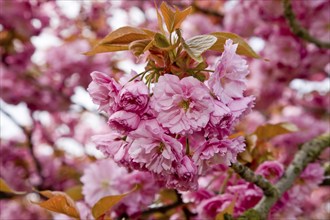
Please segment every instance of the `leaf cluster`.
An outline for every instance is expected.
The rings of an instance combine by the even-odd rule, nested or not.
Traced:
[[[141,78],[145,77],[147,84],[157,81],[160,75],[167,73],[178,75],[180,78],[188,76],[192,76],[202,81],[206,80],[207,72],[213,72],[207,69],[208,65],[206,62],[204,55],[206,51],[210,51],[223,52],[225,43],[227,39],[233,40],[233,42],[238,44],[237,53],[248,57],[259,58],[258,56],[243,38],[233,33],[225,32],[216,32],[208,34],[195,36],[188,39],[183,38],[180,27],[183,22],[192,11],[192,6],[181,11],[177,8],[173,9],[164,2],[157,11],[158,25],[159,30],[157,31],[141,28],[137,28],[128,26],[122,27],[110,33],[96,44],[91,50],[85,53],[87,55],[94,55],[100,53],[122,51],[131,51],[133,55],[139,58],[142,54],[146,55],[147,64],[144,72],[140,74]]]

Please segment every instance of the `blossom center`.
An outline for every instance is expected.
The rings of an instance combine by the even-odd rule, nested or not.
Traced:
[[[101,183],[101,187],[104,189],[108,188],[110,185],[109,181],[106,180],[102,180]]]
[[[189,100],[183,100],[179,103],[179,107],[183,108],[185,111],[186,112],[189,108],[190,103]]]
[[[165,147],[165,144],[162,142],[161,141],[158,147],[158,152],[159,154],[162,153]]]

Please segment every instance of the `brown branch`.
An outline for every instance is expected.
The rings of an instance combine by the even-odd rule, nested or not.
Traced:
[[[158,207],[150,208],[146,210],[141,213],[142,216],[147,215],[149,215],[155,213],[164,213],[170,210],[178,207],[183,206],[183,212],[187,220],[191,219],[189,218],[196,215],[190,211],[186,206],[187,204],[183,202],[181,195],[176,189],[175,191],[177,197],[177,201],[174,202],[174,203],[167,205]]]
[[[2,108],[0,108],[0,111],[5,115],[18,127],[22,130],[26,138],[28,149],[33,161],[38,174],[41,179],[41,183],[36,186],[35,187],[39,189],[42,187],[42,183],[44,182],[44,177],[42,174],[42,168],[41,164],[34,153],[34,148],[32,140],[32,131],[26,127],[22,125],[10,114],[5,110]]]
[[[257,205],[252,209],[248,210],[244,213],[238,219],[252,220],[257,219],[267,219],[268,214],[272,206],[280,199],[284,192],[291,188],[295,181],[297,177],[299,177],[308,164],[316,160],[323,150],[330,146],[330,133],[320,136],[304,144],[300,150],[296,154],[293,160],[290,164],[286,170],[284,174],[280,179],[275,185],[275,187],[278,191],[278,194],[270,195],[264,195]]]
[[[306,41],[314,44],[320,48],[330,48],[330,42],[327,42],[321,41],[317,39],[310,35],[308,31],[302,27],[300,23],[296,20],[296,17],[292,9],[291,0],[283,0],[284,14],[284,15],[288,22],[292,32],[297,36]]]
[[[218,18],[222,20],[224,17],[224,15],[215,10],[210,9],[201,7],[197,4],[195,2],[191,5],[196,12],[204,13],[202,14],[213,16]]]
[[[219,18],[221,21],[224,17],[225,16],[221,13],[215,10],[210,9],[208,8],[204,8],[200,6],[195,2],[194,1],[191,5],[191,6],[195,12],[201,13],[205,15],[213,16]],[[175,4],[175,5],[181,8],[187,8],[189,6],[188,4],[176,3]]]
[[[266,179],[263,176],[255,174],[254,172],[247,167],[243,165],[238,162],[231,164],[231,168],[244,179],[249,182],[253,183],[263,190],[264,194],[264,195],[271,196],[277,196],[278,194],[278,190]]]

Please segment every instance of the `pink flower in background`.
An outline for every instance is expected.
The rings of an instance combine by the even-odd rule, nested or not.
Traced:
[[[300,42],[296,40],[290,35],[286,36],[280,33],[275,33],[270,36],[269,41],[267,45],[264,50],[265,57],[271,61],[269,62],[278,63],[279,63],[295,68],[298,66],[301,61],[302,50]]]
[[[158,113],[157,120],[162,126],[169,129],[171,133],[184,134],[192,133],[194,131],[198,131],[205,127],[209,121],[211,112],[214,110],[211,104],[210,106],[211,97],[206,86],[198,80],[192,77],[187,77],[180,80],[178,76],[167,74],[160,77],[158,82],[154,88],[154,94],[152,98],[152,106]]]
[[[121,192],[124,193],[131,191],[136,186],[138,186],[138,189],[124,198],[120,203],[116,209],[116,212],[120,212],[127,213],[131,215],[147,208],[155,199],[156,195],[160,188],[159,184],[157,184],[156,180],[151,173],[138,171],[134,171],[120,177],[116,188],[120,189]]]
[[[308,191],[309,191],[315,188],[320,184],[321,184],[324,178],[324,168],[318,163],[310,163],[310,165],[309,163],[303,172],[302,172],[300,176],[301,180],[303,180],[303,185],[309,189]]]
[[[84,171],[84,173],[80,180],[83,184],[82,192],[84,196],[85,201],[88,205],[92,206],[100,199],[106,196],[120,194],[119,188],[115,187],[120,176],[127,174],[127,170],[124,168],[118,166],[114,161],[108,159],[106,160],[100,160],[88,166]]]
[[[163,175],[169,174],[174,172],[173,164],[181,161],[183,151],[182,153],[183,148],[181,143],[177,140],[169,135],[165,134],[164,130],[159,126],[156,120],[148,120],[146,121],[142,121],[137,129],[129,134],[129,137],[131,141],[128,152],[133,161],[140,164],[141,168],[145,167],[152,172],[158,174],[162,173]]]
[[[240,215],[241,214],[246,210],[256,205],[259,201],[262,198],[263,194],[262,190],[256,186],[254,184],[245,182],[246,183],[236,183],[235,185],[229,186],[228,187],[227,192],[232,194],[234,197],[236,194],[235,211],[236,215]]]
[[[201,219],[214,219],[219,212],[220,214],[220,212],[228,207],[233,199],[234,199],[233,195],[225,193],[225,194],[218,195],[213,197],[209,199],[204,200],[197,206],[198,216]]]
[[[138,126],[140,122],[140,116],[135,113],[123,111],[122,110],[114,113],[109,117],[108,123],[110,128],[115,130],[120,133],[124,134],[128,134],[128,132],[129,132],[136,129]]]
[[[228,106],[232,113],[235,118],[237,118],[241,116],[244,112],[244,114],[249,112],[254,105],[255,97],[253,96],[246,96],[248,97],[244,97],[236,99],[233,100],[228,103]]]
[[[96,148],[102,152],[105,156],[109,156],[115,160],[117,162],[125,161],[127,157],[127,149],[125,149],[127,143],[124,139],[124,136],[120,134],[115,132],[99,135],[96,135],[92,137],[92,141],[96,144]]]
[[[120,84],[119,84],[112,78],[109,75],[99,72],[96,71],[91,73],[92,78],[93,80],[89,85],[87,90],[91,96],[94,103],[98,105],[99,105],[99,110],[107,112],[110,115],[114,112],[118,110],[118,97],[119,91],[121,88]]]
[[[243,98],[243,92],[246,88],[246,77],[249,72],[248,67],[246,61],[236,54],[238,44],[233,44],[233,41],[229,39],[225,42],[224,51],[218,62],[214,73],[210,77],[208,81],[208,85],[213,93],[217,96],[219,100],[226,104],[236,98]]]
[[[0,219],[8,220],[11,219],[29,220],[34,219],[53,219],[49,212],[36,206],[30,204],[30,202],[26,201],[20,201],[16,199],[1,199],[0,202]]]
[[[238,153],[243,152],[245,148],[244,139],[243,137],[239,137],[234,139],[224,139],[220,140],[215,137],[209,140],[199,147],[196,150],[192,158],[199,167],[199,172],[200,174],[205,172],[209,169],[214,165],[220,164],[224,164],[228,166],[233,162],[236,162],[236,158]]]
[[[170,178],[166,184],[167,187],[171,188],[175,188],[183,191],[192,190],[197,190],[198,186],[198,182],[197,181],[198,177],[197,172],[197,168],[195,164],[188,156],[184,156],[183,158],[178,164],[176,168],[176,173]]]
[[[120,107],[126,111],[134,112],[136,113],[140,113],[146,109],[149,99],[149,92],[147,87],[144,82],[136,80],[133,81],[129,82],[123,87],[119,93],[119,103]]]
[[[275,182],[283,175],[284,171],[284,165],[277,161],[266,161],[261,164],[260,164],[255,172],[255,173],[259,174],[263,176],[273,183]]]

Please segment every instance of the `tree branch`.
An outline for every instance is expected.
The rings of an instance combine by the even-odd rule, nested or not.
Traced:
[[[204,13],[202,14],[213,16],[219,18],[221,21],[224,17],[224,15],[215,10],[203,8],[199,6],[199,5],[194,2],[191,6],[192,6],[195,11],[197,12]]]
[[[204,14],[204,15],[213,16],[217,18],[221,21],[223,20],[224,16],[223,14],[215,10],[210,9],[208,8],[204,8],[200,6],[194,1],[194,2],[189,5],[193,8],[193,10],[196,12]],[[175,5],[181,8],[187,8],[189,6],[188,4],[176,3],[175,4]]]
[[[278,190],[266,179],[263,176],[255,174],[254,172],[247,167],[243,165],[238,162],[231,164],[231,168],[244,179],[249,182],[253,183],[263,190],[264,194],[265,195],[274,197],[278,195]]]
[[[34,153],[34,148],[32,140],[32,131],[19,123],[14,117],[5,110],[2,108],[0,108],[0,111],[5,115],[18,127],[22,130],[26,138],[28,149],[34,163],[36,170],[38,174],[41,179],[41,182],[35,187],[39,189],[41,188],[44,181],[44,177],[42,174],[42,167],[39,161]]]
[[[286,170],[284,174],[280,179],[275,185],[275,187],[278,191],[278,194],[272,195],[264,195],[257,205],[252,209],[248,210],[244,213],[238,219],[252,220],[253,219],[266,219],[271,208],[281,197],[294,183],[297,177],[299,177],[302,172],[306,167],[310,163],[316,160],[321,153],[324,149],[330,146],[330,133],[320,136],[304,144],[303,144],[302,148],[298,151],[293,160]]]
[[[291,0],[283,0],[284,14],[284,15],[288,22],[292,32],[297,36],[304,40],[314,44],[320,48],[330,48],[330,42],[324,42],[317,39],[310,35],[308,31],[302,27],[300,23],[296,20],[296,17],[292,9]]]
[[[150,208],[146,210],[141,213],[142,217],[144,215],[149,215],[155,213],[165,213],[170,210],[174,208],[181,207],[179,206],[184,206],[183,209],[184,214],[187,220],[191,219],[189,218],[196,215],[195,214],[190,212],[190,210],[184,205],[188,205],[187,204],[183,202],[181,195],[177,190],[175,190],[177,197],[177,201],[171,204],[159,207],[151,208]]]

